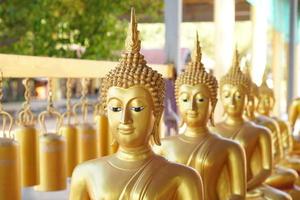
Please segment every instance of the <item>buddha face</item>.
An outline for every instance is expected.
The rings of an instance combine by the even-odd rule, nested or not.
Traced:
[[[187,125],[188,126],[193,127],[201,125],[206,125],[207,122],[209,117],[210,112],[209,111],[210,97],[210,93],[208,89],[205,85],[197,85],[193,86],[185,84],[184,84],[179,87],[178,98],[178,103],[179,111],[183,120]]]
[[[234,85],[230,84],[226,84],[222,87],[221,92],[221,98],[224,110],[224,111],[227,115],[235,117],[239,117],[243,115],[244,108],[245,104],[246,91],[241,87]]]
[[[271,111],[273,106],[272,99],[269,94],[260,93],[262,94],[259,94],[257,107],[257,111],[261,114],[265,115],[269,115],[270,111]]]
[[[153,112],[154,108],[152,98],[149,92],[144,87],[140,86],[134,86],[126,89],[118,87],[113,87],[109,88],[107,95],[107,104],[108,118],[110,130],[114,137],[121,147],[131,148],[140,147],[148,144],[149,140],[153,127],[155,119]]]

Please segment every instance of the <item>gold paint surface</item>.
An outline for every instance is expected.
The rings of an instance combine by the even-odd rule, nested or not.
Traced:
[[[66,143],[63,137],[53,133],[47,133],[41,135],[39,139],[39,159],[40,179],[40,183],[37,188],[37,190],[42,191],[51,191],[62,190],[66,189],[66,180],[67,176],[66,171]]]
[[[16,140],[19,142],[20,146],[20,150],[21,172],[21,177],[22,185],[23,187],[27,187],[31,186],[38,185],[39,181],[38,160],[38,145],[37,147],[38,139],[38,133],[35,128],[34,126],[22,126],[15,130]]]
[[[0,138],[0,200],[21,200],[21,185],[20,164],[19,145],[15,140],[8,138]]]
[[[92,125],[88,124],[81,124],[76,126],[77,142],[77,157],[78,163],[81,163],[88,160],[94,159],[98,157],[97,138],[96,130],[94,129]]]
[[[67,176],[70,177],[72,176],[72,173],[74,169],[77,164],[77,134],[76,127],[73,125],[65,125],[60,128],[59,133],[61,135],[65,138],[66,142],[66,146],[67,162]]]

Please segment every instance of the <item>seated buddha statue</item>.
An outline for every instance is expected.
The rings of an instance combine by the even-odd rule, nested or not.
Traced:
[[[217,100],[217,96],[218,84],[216,79],[213,75],[206,72],[201,60],[202,54],[197,34],[195,45],[195,49],[193,53],[191,62],[186,66],[186,70],[177,77],[175,84],[175,95],[177,104],[182,120],[186,124],[186,128],[183,134],[168,137],[161,140],[161,146],[155,147],[155,151],[162,155],[169,160],[189,166],[197,170],[202,177],[204,189],[204,199],[209,200],[234,199],[245,199],[246,189],[246,178],[245,153],[241,146],[235,142],[219,136],[209,131],[207,127],[208,120],[213,124],[213,115]]]
[[[279,142],[278,137],[279,137],[277,133],[276,124],[274,124],[272,119],[269,119],[263,116],[256,116],[255,109],[257,105],[257,97],[258,89],[257,85],[253,82],[251,78],[249,66],[247,64],[244,71],[246,76],[250,79],[251,84],[247,101],[246,108],[245,117],[249,120],[255,123],[259,128],[264,129],[271,135],[272,145],[273,168],[272,173],[266,180],[266,183],[277,188],[292,191],[294,194],[297,193],[297,190],[293,191],[294,185],[297,179],[296,171],[281,167],[276,164],[281,160],[283,153],[281,146],[278,142]]]
[[[253,122],[245,120],[243,116],[245,105],[250,89],[250,79],[240,70],[238,54],[237,50],[236,50],[232,66],[227,74],[221,78],[220,85],[220,94],[225,114],[222,122],[217,123],[215,127],[211,128],[217,133],[226,138],[234,140],[240,144],[244,148],[246,156],[246,161],[247,193],[247,199],[291,199],[288,195],[264,184],[264,182],[272,172],[272,145],[270,133],[264,129],[255,125]]]
[[[137,200],[203,200],[203,188],[201,179],[198,173],[191,168],[170,162],[164,158],[154,153],[150,145],[150,137],[152,136],[155,143],[159,145],[160,141],[158,129],[161,116],[163,111],[164,93],[164,81],[161,75],[157,72],[148,67],[144,58],[140,53],[140,43],[134,11],[133,9],[131,15],[131,20],[126,41],[126,50],[123,54],[118,66],[111,70],[104,79],[101,94],[107,114],[110,132],[120,147],[115,154],[82,163],[75,168],[72,177],[70,199],[75,200],[97,200],[104,199]]]
[[[296,122],[299,117],[300,119],[300,98],[297,98],[293,100],[289,107],[289,121],[293,131],[295,128]],[[295,137],[294,135],[293,146],[293,152],[298,155],[300,155],[300,131]]]

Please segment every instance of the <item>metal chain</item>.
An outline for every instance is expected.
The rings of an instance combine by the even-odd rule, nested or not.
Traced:
[[[31,88],[32,90],[30,83],[29,78],[24,79],[24,82],[23,82],[25,89],[24,95],[25,101],[23,104],[23,108],[24,110],[29,107],[30,107],[31,95]]]
[[[48,81],[48,101],[47,110],[49,111],[53,109],[54,108],[53,99],[53,93],[52,88],[53,84],[52,86],[53,81],[52,78],[49,78]]]
[[[68,78],[66,84],[66,109],[67,123],[70,124],[72,111],[71,99],[72,95],[72,79],[70,78]]]
[[[11,131],[13,124],[13,118],[9,113],[4,111],[3,108],[2,102],[3,98],[3,73],[1,70],[0,85],[0,115],[2,118],[2,125],[3,137],[6,138],[7,136],[11,138],[13,138],[15,137],[11,135]],[[8,135],[6,132],[7,124],[7,120],[9,121],[8,126]]]

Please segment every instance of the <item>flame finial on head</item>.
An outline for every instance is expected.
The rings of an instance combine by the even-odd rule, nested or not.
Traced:
[[[201,62],[202,54],[200,43],[198,33],[196,30],[195,46],[193,51],[192,58],[191,58],[193,62]]]
[[[233,62],[231,67],[227,74],[222,77],[221,78],[220,82],[221,88],[226,84],[228,84],[240,86],[244,87],[245,90],[246,88],[246,92],[249,93],[250,86],[251,82],[248,76],[243,73],[240,68],[239,61],[239,54],[237,48],[235,49],[235,53],[233,57]]]
[[[136,19],[135,10],[133,7],[131,10],[131,20],[129,24],[126,41],[125,42],[125,48],[127,52],[132,53],[134,54],[139,53],[141,46],[141,42],[139,38],[139,32],[137,28],[137,23]]]
[[[246,60],[245,65],[243,71],[244,74],[250,78],[248,79],[252,79],[251,75],[251,71],[249,62],[247,61]]]
[[[232,64],[230,70],[230,71],[234,73],[238,73],[238,72],[242,70],[240,70],[239,61],[239,53],[237,48],[236,46],[235,51],[233,57]]]
[[[186,70],[189,71],[196,70],[205,71],[205,70],[201,61],[202,57],[202,52],[199,39],[198,32],[196,32],[195,42],[195,46],[193,51],[192,53],[191,62],[187,65]]]

